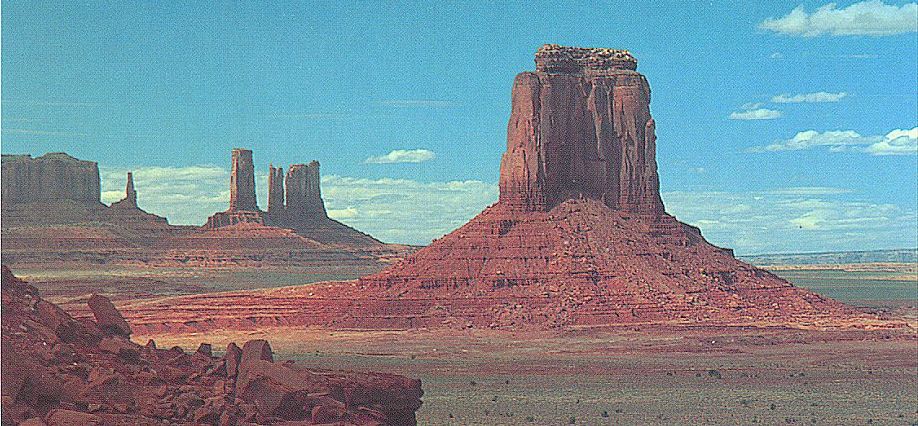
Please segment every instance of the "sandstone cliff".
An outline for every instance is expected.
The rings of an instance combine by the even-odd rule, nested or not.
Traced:
[[[94,162],[79,160],[64,153],[49,153],[35,159],[28,155],[2,155],[2,200],[4,205],[40,202],[70,201],[98,208],[100,204],[100,181],[98,165]]]
[[[238,210],[243,211],[258,211],[256,198],[255,187],[254,167],[251,150],[236,148],[232,150],[232,170],[230,188],[230,210],[234,211]]]
[[[580,196],[601,200],[612,208],[639,213],[658,214],[663,212],[655,154],[655,126],[649,110],[650,90],[646,79],[636,71],[636,60],[626,51],[607,49],[584,49],[545,45],[536,52],[536,71],[519,73],[514,83],[512,93],[512,111],[507,134],[507,150],[501,162],[500,199],[503,204],[531,211],[549,210],[567,199]]]

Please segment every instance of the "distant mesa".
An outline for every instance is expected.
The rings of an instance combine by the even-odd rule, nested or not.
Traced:
[[[29,155],[2,155],[2,199],[4,203],[17,204],[39,202],[55,202],[66,200],[89,205],[100,203],[100,186],[98,165],[94,162],[83,161],[61,152],[53,152],[34,159]]]
[[[2,205],[3,213],[4,227],[11,225],[67,224],[87,222],[97,222],[120,224],[126,221],[163,230],[168,224],[165,218],[148,213],[137,206],[137,193],[134,188],[132,174],[128,172],[125,199],[106,207],[101,201],[100,177],[97,163],[78,159],[64,153],[49,153],[35,159],[28,155],[2,155]]]

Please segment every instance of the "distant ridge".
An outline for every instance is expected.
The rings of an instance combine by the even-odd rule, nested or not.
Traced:
[[[782,253],[739,256],[744,261],[757,265],[801,265],[824,264],[846,264],[869,263],[918,263],[918,248],[910,249],[892,249],[857,251],[821,252],[801,253]]]

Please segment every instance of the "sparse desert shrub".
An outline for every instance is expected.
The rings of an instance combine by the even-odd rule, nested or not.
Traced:
[[[531,423],[535,421],[535,419],[532,415],[526,417],[526,421]]]
[[[608,411],[604,410],[601,414],[601,417],[606,418],[610,417]]]
[[[577,421],[575,416],[570,416],[568,420],[568,424],[576,424],[576,420]]]
[[[719,371],[715,369],[710,369],[712,370],[708,370],[708,376],[711,377],[718,379],[722,379],[722,375]]]

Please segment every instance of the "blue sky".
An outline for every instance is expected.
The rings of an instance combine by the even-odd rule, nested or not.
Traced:
[[[256,2],[2,2],[2,153],[64,152],[101,163],[105,202],[117,200],[125,170],[135,170],[141,206],[179,223],[202,223],[211,212],[226,208],[229,150],[238,146],[251,148],[261,175],[270,161],[281,165],[318,159],[322,164],[324,194],[332,216],[390,242],[425,243],[453,229],[495,200],[500,156],[504,149],[512,80],[518,72],[533,69],[533,52],[544,43],[631,49],[653,89],[651,109],[657,123],[660,182],[669,212],[700,227],[713,242],[736,248],[738,253],[869,249],[918,246],[918,130],[918,5],[904,2],[792,2],[610,2],[534,3]]]

